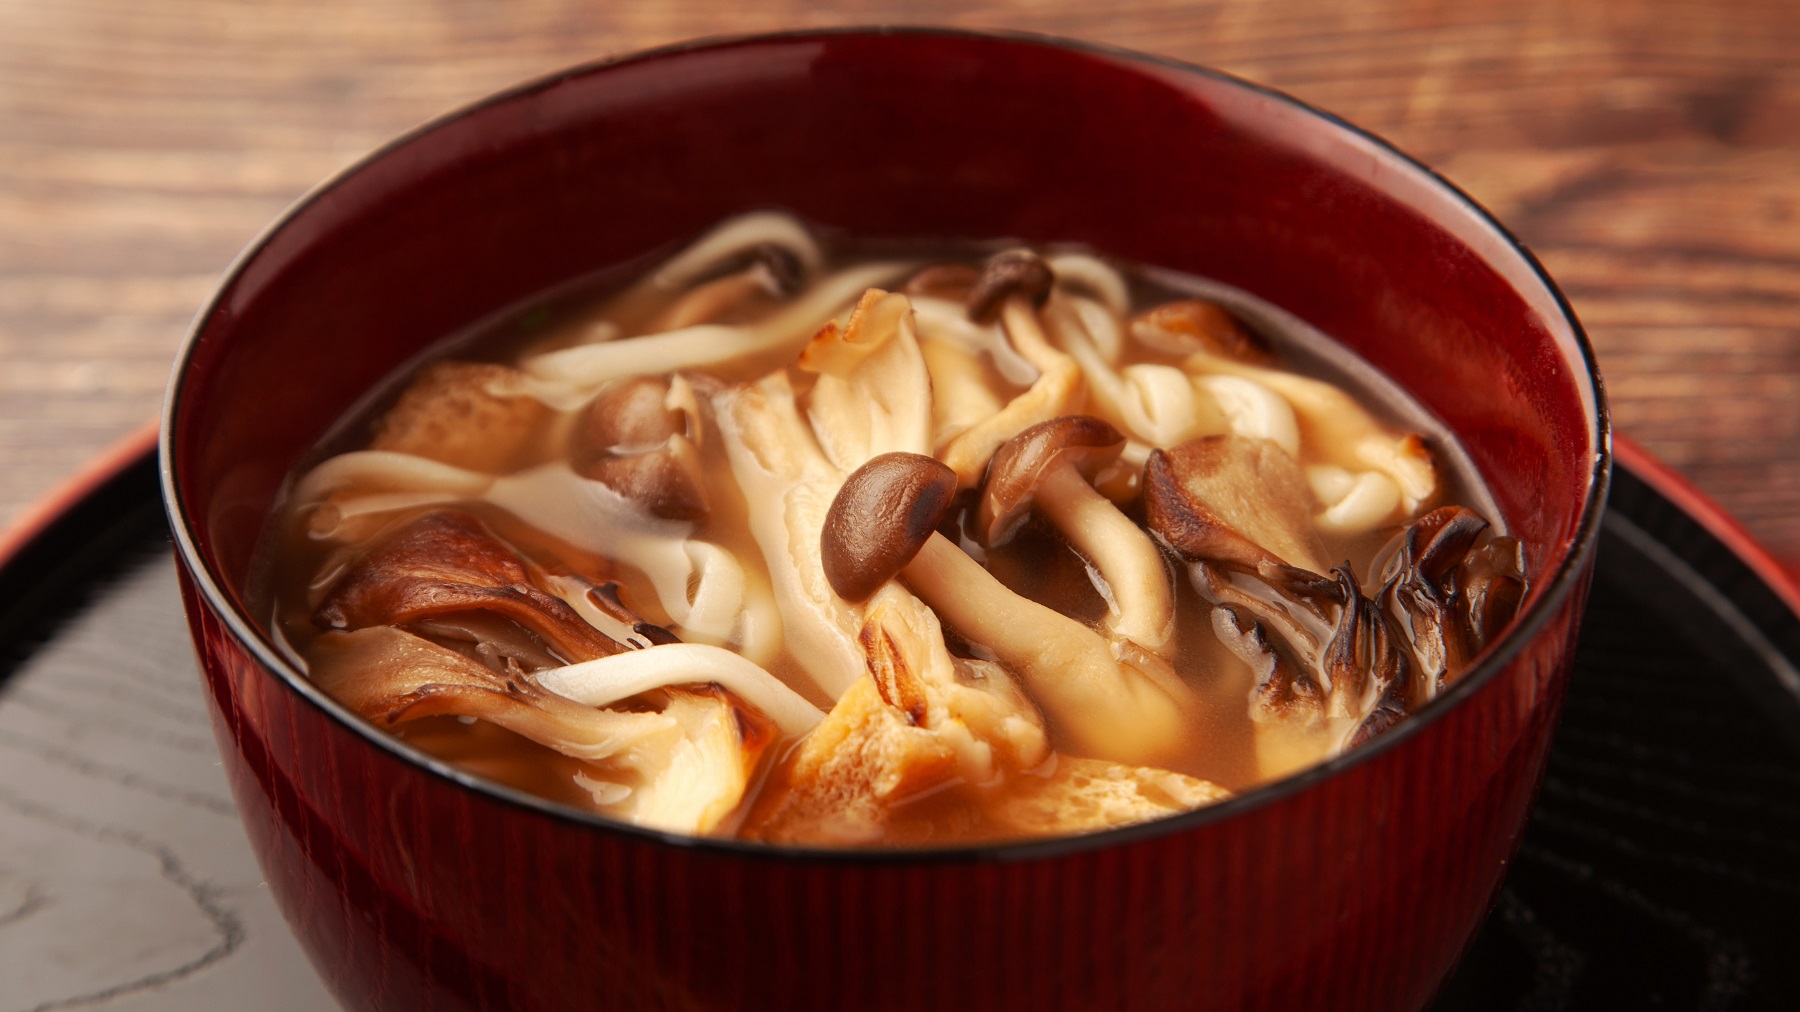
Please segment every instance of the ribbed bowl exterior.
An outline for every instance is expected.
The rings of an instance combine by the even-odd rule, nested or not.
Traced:
[[[1604,404],[1580,328],[1535,262],[1467,199],[1378,141],[1276,94],[1200,69],[1053,40],[961,33],[864,31],[725,40],[584,68],[513,91],[403,139],[314,193],[246,253],[195,326],[170,395],[162,458],[190,617],[220,744],[249,837],[288,920],[340,1000],[351,1009],[544,1009],[1411,1009],[1428,1002],[1483,917],[1515,846],[1541,772],[1585,595],[1608,460]],[[326,427],[369,387],[433,340],[568,279],[648,255],[737,210],[776,205],[855,234],[1060,239],[1241,285],[1340,338],[1420,397],[1462,440],[1527,549],[1536,584],[1513,634],[1443,698],[1364,749],[1257,794],[1166,822],[1083,839],[940,852],[827,854],[670,839],[555,810],[436,767],[324,699],[257,631],[247,583],[258,536],[284,476]]]
[[[1501,877],[1537,784],[1563,685],[1581,595],[1571,596],[1503,673],[1400,747],[1277,802],[1184,831],[1042,857],[865,861],[708,852],[604,832],[477,793],[378,749],[277,682],[188,590],[217,730],[246,828],[290,923],[337,996],[351,1009],[1012,1010],[1334,1009],[1379,1012],[1423,1006],[1471,937]]]

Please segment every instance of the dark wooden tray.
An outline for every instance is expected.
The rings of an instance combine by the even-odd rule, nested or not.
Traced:
[[[1656,1008],[1800,1009],[1800,678],[1800,592],[1726,516],[1635,448],[1623,446],[1574,678],[1537,807],[1494,912],[1436,1005],[1440,1010]],[[0,1012],[108,1002],[107,1007],[313,1009],[330,1005],[263,888],[216,760],[176,594],[153,460],[141,443],[120,450],[0,545],[0,982]]]

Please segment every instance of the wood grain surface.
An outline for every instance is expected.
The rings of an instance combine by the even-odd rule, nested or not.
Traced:
[[[84,460],[156,412],[172,353],[190,317],[235,252],[308,186],[400,130],[506,85],[567,64],[694,36],[827,24],[924,23],[1011,27],[1083,37],[1209,64],[1279,87],[1381,133],[1473,192],[1535,249],[1568,292],[1598,347],[1619,426],[1732,510],[1787,563],[1800,561],[1800,9],[1786,0],[1449,3],[1433,0],[1076,3],[1072,0],[988,4],[686,0],[603,4],[554,0],[320,0],[304,4],[189,0],[0,0],[0,475],[0,524]]]

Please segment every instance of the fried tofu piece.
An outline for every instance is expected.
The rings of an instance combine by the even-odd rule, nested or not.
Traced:
[[[1023,775],[1008,784],[1004,799],[991,808],[991,818],[1001,835],[1035,837],[1099,831],[1176,814],[1230,797],[1232,792],[1211,782],[1168,770],[1063,756],[1049,776]]]
[[[953,746],[935,733],[912,725],[907,715],[884,701],[871,678],[864,677],[852,684],[777,777],[786,782],[764,792],[764,803],[750,817],[747,834],[774,842],[849,845],[880,841],[891,807],[958,779],[958,756]]]

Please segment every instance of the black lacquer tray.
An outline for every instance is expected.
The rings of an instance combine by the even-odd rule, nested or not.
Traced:
[[[1436,1004],[1437,1010],[1562,1009],[1795,1009],[1800,1007],[1800,632],[1793,586],[1728,519],[1639,451],[1622,452],[1573,680],[1538,804],[1494,911]],[[152,457],[140,452],[97,474],[0,559],[0,843],[33,831],[135,855],[165,888],[145,901],[168,905],[167,924],[192,920],[192,942],[150,958],[95,960],[93,972],[39,962],[34,952],[68,948],[51,935],[82,932],[55,900],[74,889],[68,868],[37,871],[0,850],[0,979],[23,979],[25,988],[0,987],[0,1011],[135,998],[159,1007],[311,1008],[326,1000],[257,884],[221,778],[196,769],[163,771],[155,760],[192,764],[205,746],[198,689],[179,615]],[[97,947],[129,947],[117,923],[92,928]],[[102,909],[111,921],[136,894],[126,889]],[[107,630],[128,625],[127,643]]]

